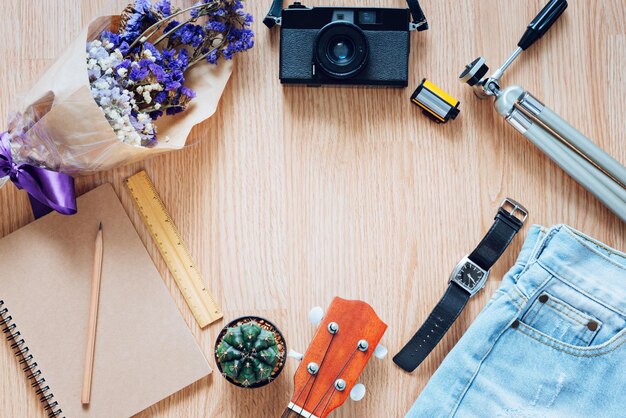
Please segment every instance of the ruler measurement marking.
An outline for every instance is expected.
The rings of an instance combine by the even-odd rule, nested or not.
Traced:
[[[223,316],[219,307],[205,285],[202,276],[172,219],[158,193],[146,173],[143,171],[125,180],[125,184],[133,197],[142,218],[158,247],[175,281],[199,324],[203,327],[219,319]],[[158,222],[151,222],[152,218]],[[132,184],[136,182],[136,187]]]
[[[166,263],[171,270],[178,271],[175,267],[175,260],[170,257],[167,249],[165,241],[161,240],[157,241],[159,245],[161,250],[168,256],[163,258],[166,258]],[[181,288],[190,300],[192,296],[190,288],[184,284],[181,280],[177,280],[177,284]],[[192,302],[193,301],[189,300],[190,305],[191,305],[197,309],[204,310],[205,315],[207,311],[205,307]],[[157,225],[150,223],[153,229],[156,236],[160,236],[159,232],[161,232],[161,228]],[[161,201],[153,196],[153,200],[155,200],[163,211],[164,207]],[[149,214],[145,211],[144,216],[149,217]],[[178,235],[177,231],[171,231],[176,235]],[[179,279],[177,275],[173,275],[175,279]],[[185,255],[189,255],[187,251],[185,251]],[[152,187],[149,188],[153,191],[155,190]],[[166,218],[167,221],[167,215]]]

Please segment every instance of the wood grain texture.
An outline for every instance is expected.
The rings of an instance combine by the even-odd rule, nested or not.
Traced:
[[[260,23],[270,0],[247,2],[256,17],[257,44],[254,50],[237,59],[236,68],[215,116],[194,129],[187,148],[141,163],[77,180],[80,194],[106,182],[112,182],[171,292],[173,299],[209,359],[220,324],[200,331],[121,183],[126,177],[146,168],[224,311],[224,323],[244,313],[265,316],[282,328],[290,348],[305,350],[315,331],[305,320],[311,306],[329,304],[334,295],[368,301],[389,326],[383,341],[394,354],[421,324],[443,292],[451,269],[484,235],[502,198],[509,195],[528,206],[531,222],[546,225],[564,222],[624,251],[626,247],[626,226],[521,136],[503,122],[487,101],[481,101],[455,79],[467,62],[483,54],[494,69],[514,47],[526,25],[543,4],[544,0],[422,0],[432,30],[412,35],[410,88],[403,90],[321,88],[281,88],[278,79],[278,30],[271,33]],[[626,163],[624,110],[626,91],[626,1],[622,0],[572,2],[560,23],[508,71],[504,82],[521,84],[622,162]],[[3,127],[18,92],[24,90],[94,15],[123,9],[123,0],[1,0],[0,51],[0,122]],[[402,417],[440,363],[485,304],[520,249],[526,228],[495,267],[485,290],[476,297],[423,366],[410,376],[400,371],[390,360],[370,362],[362,377],[369,390],[363,402],[345,404],[334,417]],[[237,389],[216,374],[147,409],[140,417],[279,417],[290,399],[296,363],[290,361],[278,381],[254,392]],[[16,418],[45,416],[6,344],[0,344],[0,416]],[[426,76],[462,101],[460,118],[443,127],[429,122],[409,100],[412,89]],[[27,196],[9,184],[0,191],[0,236],[5,236],[32,221]],[[325,0],[315,5],[358,5],[357,0]],[[373,6],[403,6],[403,1],[369,0]]]

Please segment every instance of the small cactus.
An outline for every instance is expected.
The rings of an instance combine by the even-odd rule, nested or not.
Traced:
[[[273,325],[262,319],[256,320],[247,318],[238,321],[223,330],[218,339],[215,352],[216,359],[224,376],[232,382],[244,387],[257,387],[268,383],[276,377],[280,372],[284,363],[284,357],[285,345],[281,334]]]

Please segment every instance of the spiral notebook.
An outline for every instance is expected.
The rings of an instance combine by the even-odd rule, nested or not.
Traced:
[[[78,214],[74,216],[49,215],[0,240],[0,325],[26,374],[49,416],[68,417],[129,417],[209,374],[211,370],[204,356],[174,303],[166,287],[111,186],[106,184],[78,198]],[[91,397],[90,405],[83,407],[80,399],[95,237],[100,221],[104,227],[104,256]]]

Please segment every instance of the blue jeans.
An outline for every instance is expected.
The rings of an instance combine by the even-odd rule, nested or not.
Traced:
[[[472,325],[445,359],[408,413],[407,417],[611,417],[626,417],[626,255],[603,245],[566,226],[561,225],[546,229],[536,226],[531,228],[517,262],[504,278],[502,284]]]

